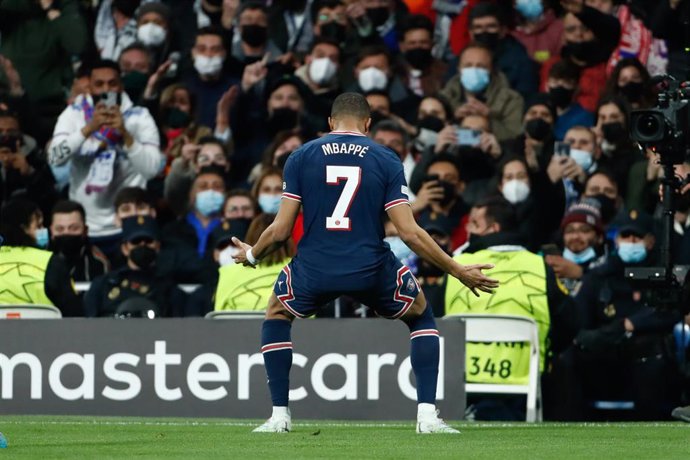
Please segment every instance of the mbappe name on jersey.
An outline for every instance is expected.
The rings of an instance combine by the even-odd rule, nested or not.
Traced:
[[[341,154],[345,154],[356,155],[363,158],[367,152],[370,146],[365,146],[357,144],[347,143],[334,143],[326,143],[321,146],[323,151],[324,155]]]

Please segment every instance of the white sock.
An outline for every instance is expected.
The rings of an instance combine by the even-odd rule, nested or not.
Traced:
[[[272,417],[282,417],[289,416],[288,407],[286,406],[273,406],[272,411]]]
[[[418,406],[418,418],[422,416],[429,416],[431,415],[436,416],[436,408],[435,404],[425,403],[419,403]]]

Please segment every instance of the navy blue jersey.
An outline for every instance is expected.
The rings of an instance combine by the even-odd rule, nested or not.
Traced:
[[[307,143],[289,156],[284,172],[283,198],[299,201],[303,204],[304,222],[304,235],[299,244],[295,262],[299,264],[311,281],[318,282],[337,276],[342,288],[365,280],[367,276],[373,276],[384,263],[390,248],[383,241],[384,234],[382,213],[395,206],[408,204],[407,187],[401,162],[393,151],[376,143],[362,134],[349,132],[332,132],[319,139]]]

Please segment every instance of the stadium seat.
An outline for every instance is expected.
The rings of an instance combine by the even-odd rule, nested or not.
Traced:
[[[54,306],[48,305],[26,304],[19,304],[15,305],[0,305],[0,319],[59,319],[63,317],[59,309]]]
[[[465,394],[473,393],[492,394],[527,394],[526,422],[542,422],[541,391],[539,373],[539,347],[538,328],[536,322],[532,319],[520,316],[506,315],[454,314],[443,317],[444,320],[460,320],[466,323],[466,342],[480,342],[484,343],[497,342],[530,342],[530,352],[528,385],[489,384],[483,383],[465,383]]]
[[[205,317],[207,319],[221,319],[225,320],[230,319],[263,319],[265,315],[265,311],[213,311],[206,314]]]

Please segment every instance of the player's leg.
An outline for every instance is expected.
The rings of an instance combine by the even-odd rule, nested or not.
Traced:
[[[291,428],[291,416],[288,408],[289,376],[292,360],[291,323],[295,317],[282,305],[274,292],[270,298],[264,322],[262,326],[261,343],[261,349],[264,360],[268,383],[273,405],[272,415],[264,424],[254,430],[254,432],[289,432]]]

